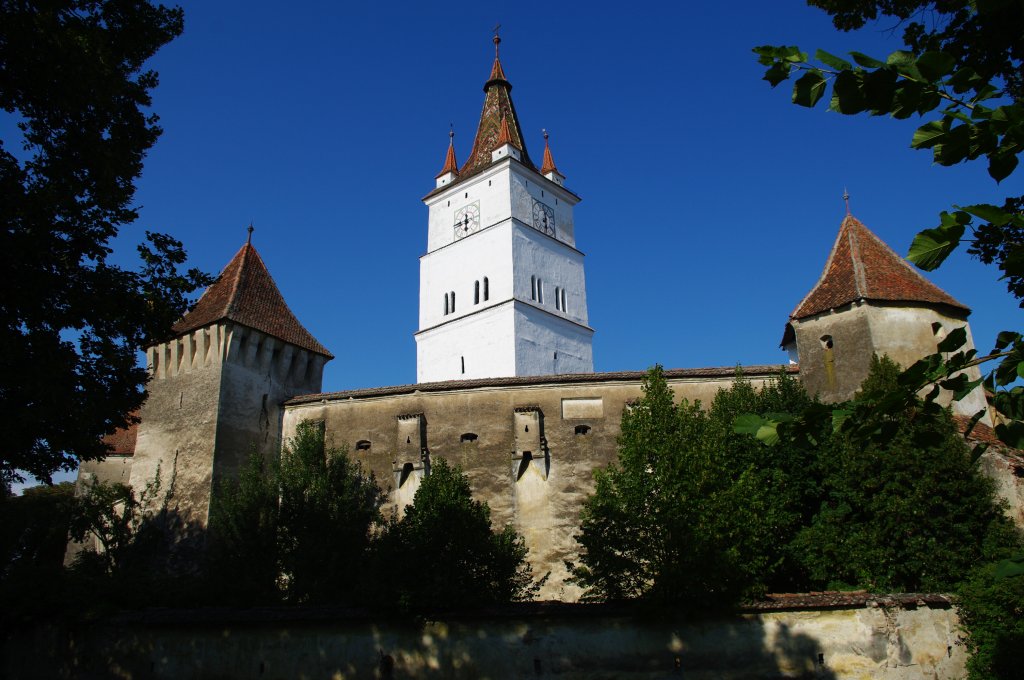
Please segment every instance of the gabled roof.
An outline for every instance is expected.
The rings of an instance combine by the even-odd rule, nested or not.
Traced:
[[[176,334],[181,335],[224,319],[244,325],[291,344],[329,358],[334,356],[305,329],[290,310],[256,249],[247,242],[225,267],[218,278],[204,293],[193,309],[174,325],[173,330]]]
[[[791,314],[790,319],[801,319],[860,300],[940,305],[955,308],[969,315],[970,309],[926,279],[857,219],[848,214],[843,221],[823,272],[817,283]]]
[[[497,46],[501,39],[495,37],[496,54],[490,78],[484,86],[485,100],[472,150],[466,162],[460,170],[460,179],[483,170],[492,164],[491,152],[503,143],[510,143],[521,151],[521,162],[529,168],[537,170],[529,158],[521,131],[521,127],[510,94],[512,87],[504,73],[497,54]],[[507,140],[502,137],[503,124],[508,126]]]

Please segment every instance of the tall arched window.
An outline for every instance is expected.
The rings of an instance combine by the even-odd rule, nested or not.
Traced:
[[[561,290],[561,311],[566,312],[567,310],[565,290],[563,287]]]
[[[560,296],[561,291],[560,287],[555,286],[555,302],[556,310],[561,310],[561,294]]]
[[[535,276],[531,276],[531,300],[537,300],[537,282]]]
[[[480,300],[480,284],[479,280],[475,282],[474,289],[474,304],[479,304]]]
[[[486,302],[489,298],[489,281],[488,277],[483,277],[483,298]]]
[[[451,298],[451,312],[455,314],[455,293],[453,290],[450,294]]]
[[[444,298],[444,315],[448,315],[449,313],[449,297],[447,293],[445,293]]]
[[[543,305],[544,300],[543,287],[543,282],[541,278],[537,278],[537,301]]]

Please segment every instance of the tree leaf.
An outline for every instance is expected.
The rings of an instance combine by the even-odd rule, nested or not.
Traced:
[[[934,270],[957,248],[964,231],[964,226],[960,224],[952,224],[924,230],[916,235],[908,252],[907,259],[914,263],[920,268],[926,271]]]
[[[976,204],[968,206],[955,206],[960,210],[980,218],[996,226],[1000,227],[1005,225],[1011,220],[1012,215],[1001,208],[991,204]]]
[[[989,156],[988,174],[998,183],[1013,173],[1019,163],[1016,154],[996,153]]]
[[[955,57],[947,53],[935,51],[929,51],[919,56],[916,60],[916,64],[918,69],[925,78],[933,83],[938,81],[945,76],[951,73],[956,63]]]
[[[940,352],[953,352],[965,345],[967,340],[967,335],[966,328],[961,326],[952,330],[948,335],[939,342],[937,347]]]
[[[824,94],[827,82],[820,71],[814,70],[806,73],[797,80],[794,85],[792,99],[793,103],[810,108],[814,106],[821,98]]]
[[[886,66],[885,62],[880,61],[874,58],[857,51],[851,51],[849,54],[858,65],[865,68],[878,69]]]
[[[815,51],[815,58],[825,64],[839,71],[852,69],[852,64],[841,58],[831,54],[823,50],[819,49]]]
[[[791,71],[791,67],[785,63],[779,62],[775,62],[766,71],[763,79],[769,82],[774,87],[785,80],[789,78]]]
[[[912,138],[911,147],[916,149],[929,148],[942,141],[947,134],[949,128],[946,120],[940,120],[936,121],[931,121],[920,127],[916,130]]]

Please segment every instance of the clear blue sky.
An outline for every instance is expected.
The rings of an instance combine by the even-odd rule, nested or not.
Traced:
[[[577,246],[585,253],[596,371],[643,369],[657,362],[673,368],[785,362],[778,345],[788,314],[817,280],[843,216],[842,189],[849,187],[853,213],[902,254],[916,231],[938,224],[937,214],[951,204],[999,200],[1014,187],[998,188],[980,164],[943,169],[908,144],[918,122],[843,116],[791,105],[788,85],[770,89],[750,48],[767,43],[884,55],[902,45],[889,22],[850,35],[836,32],[825,12],[792,2],[678,3],[487,3],[185,2],[185,32],[152,60],[161,80],[153,101],[166,132],[149,155],[137,196],[143,219],[118,242],[127,253],[146,227],[182,238],[194,264],[216,274],[242,244],[250,219],[255,225],[254,242],[297,317],[338,357],[325,368],[325,391],[415,382],[418,258],[425,250],[427,211],[419,199],[434,187],[453,122],[460,162],[470,149],[492,60],[491,27],[502,23],[502,60],[531,154],[539,159],[546,127],[558,166],[583,201],[576,209]],[[975,311],[970,320],[980,351],[990,350],[996,331],[1019,324],[1016,306],[992,269],[959,254],[930,278]]]

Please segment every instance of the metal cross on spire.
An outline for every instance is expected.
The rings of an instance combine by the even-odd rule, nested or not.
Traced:
[[[494,35],[493,42],[495,46],[495,57],[498,58],[499,50],[499,46],[501,39],[499,33],[501,27],[500,23],[495,25],[493,31]]]
[[[251,221],[247,229],[248,234],[247,239],[247,244],[251,244],[251,240],[253,231],[254,231],[254,227]]]
[[[848,217],[851,213],[850,208],[850,204],[849,202],[850,196],[845,186],[844,188],[843,199],[845,203],[846,209],[846,214]]]

